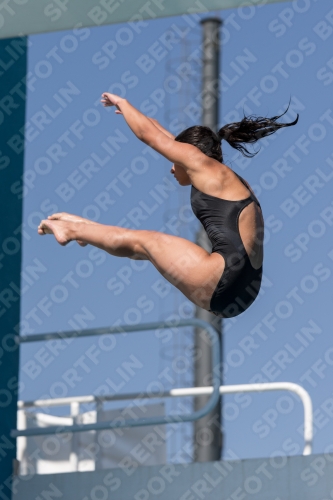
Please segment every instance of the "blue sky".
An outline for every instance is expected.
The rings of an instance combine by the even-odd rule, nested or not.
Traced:
[[[23,268],[22,333],[39,333],[76,328],[78,315],[85,316],[86,328],[165,319],[173,315],[184,318],[193,315],[193,307],[179,292],[162,284],[161,277],[150,264],[117,259],[88,247],[84,249],[73,243],[63,249],[50,237],[38,237],[36,230],[39,220],[55,211],[73,212],[106,224],[163,231],[194,240],[198,224],[189,208],[189,188],[180,188],[169,174],[170,165],[134,137],[121,117],[99,105],[100,94],[107,90],[118,93],[174,131],[201,122],[196,113],[200,102],[200,34],[199,15],[148,21],[140,29],[126,24],[30,36],[25,175]],[[216,12],[224,21],[222,35],[220,124],[236,120],[244,113],[271,116],[281,113],[291,101],[288,120],[300,114],[299,124],[261,142],[260,152],[253,160],[245,160],[223,143],[224,161],[252,184],[260,199],[266,223],[266,235],[263,294],[239,319],[224,321],[224,379],[226,384],[246,383],[252,380],[289,381],[302,384],[313,399],[316,418],[315,452],[323,452],[330,443],[326,436],[332,433],[331,377],[333,370],[333,353],[331,347],[333,249],[332,238],[332,215],[333,153],[330,139],[333,128],[332,6],[329,0],[309,1],[301,3],[290,2]],[[82,395],[97,392],[108,377],[125,392],[145,390],[151,381],[161,380],[161,370],[171,366],[175,386],[191,384],[192,372],[176,373],[169,358],[189,356],[191,330],[164,337],[155,332],[117,336],[115,347],[98,339],[77,340],[58,350],[37,343],[21,348],[21,399],[34,399],[46,395]],[[227,397],[224,405],[225,447],[241,457],[269,456],[278,450],[286,454],[301,453],[302,408],[297,399],[284,393]],[[127,381],[121,380],[120,367],[134,355],[140,368]],[[77,369],[78,379],[70,384],[68,370]]]

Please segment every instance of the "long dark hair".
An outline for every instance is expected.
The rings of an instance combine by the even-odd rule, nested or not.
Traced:
[[[181,132],[175,139],[176,141],[191,144],[199,148],[204,154],[221,162],[223,161],[221,142],[222,139],[226,140],[230,146],[239,151],[245,156],[250,158],[256,155],[258,152],[250,152],[244,145],[244,143],[253,144],[262,138],[270,135],[282,128],[295,125],[298,122],[299,114],[294,121],[287,123],[280,123],[276,121],[288,111],[289,105],[287,110],[280,115],[268,118],[253,116],[246,116],[239,122],[227,124],[220,129],[216,135],[209,127],[203,126],[193,126]]]

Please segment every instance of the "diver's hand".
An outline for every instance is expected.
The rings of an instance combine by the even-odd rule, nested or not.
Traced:
[[[115,113],[118,114],[122,114],[122,113],[119,107],[120,102],[124,100],[120,97],[114,94],[104,92],[102,95],[101,103],[102,103],[104,107],[106,107],[115,106],[116,108]]]

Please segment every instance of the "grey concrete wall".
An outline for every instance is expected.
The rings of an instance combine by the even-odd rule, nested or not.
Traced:
[[[185,465],[171,465],[144,467],[135,467],[134,458],[125,457],[122,469],[103,470],[94,472],[48,475],[17,477],[14,483],[13,500],[50,500],[56,498],[75,500],[243,500],[251,499],[260,500],[329,500],[333,498],[333,455],[315,455],[306,457],[278,457],[274,458],[189,464]]]
[[[97,26],[138,20],[180,15],[193,12],[201,11],[205,12],[220,9],[228,9],[248,5],[253,5],[253,0],[207,0],[197,3],[192,0],[161,0],[152,2],[145,0],[103,0],[99,1],[85,0],[59,0],[52,2],[46,2],[39,0],[7,0],[1,3],[5,5],[0,12],[0,38],[26,35],[61,30],[69,30],[78,27]],[[283,2],[288,0],[256,0],[254,5]]]

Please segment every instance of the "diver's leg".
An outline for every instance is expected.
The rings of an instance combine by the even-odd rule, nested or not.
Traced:
[[[199,246],[185,239],[178,237],[154,231],[134,230],[99,224],[76,223],[57,220],[45,220],[40,223],[38,234],[53,233],[59,243],[64,245],[73,240],[78,240],[95,246],[117,257],[126,257],[134,259],[149,260],[164,277],[175,286],[188,298],[197,305],[209,310],[210,299],[224,270],[224,260],[222,256],[216,253],[210,254]]]

